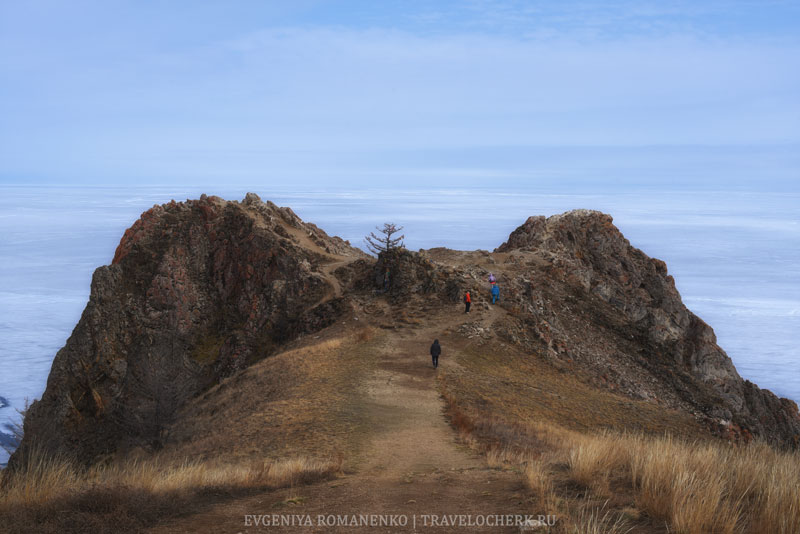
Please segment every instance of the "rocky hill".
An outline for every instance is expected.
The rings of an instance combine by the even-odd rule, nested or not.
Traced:
[[[792,400],[782,399],[740,377],[730,359],[718,345],[712,328],[685,307],[664,262],[650,257],[631,245],[613,224],[611,216],[595,211],[577,210],[548,218],[532,216],[495,251],[509,254],[511,262],[540,265],[541,280],[521,273],[510,279],[512,297],[522,312],[517,324],[518,337],[526,343],[545,343],[554,358],[574,360],[591,369],[603,384],[635,398],[651,399],[663,405],[689,411],[723,434],[746,439],[753,433],[777,443],[785,443],[797,447],[800,428],[797,405]]]
[[[161,447],[162,433],[172,422],[178,408],[191,398],[230,375],[272,354],[278,347],[301,334],[316,331],[335,322],[347,307],[330,273],[332,269],[367,257],[363,252],[301,220],[289,208],[280,208],[249,193],[241,204],[206,195],[197,200],[152,207],[124,233],[111,264],[95,270],[89,301],[67,344],[56,354],[43,397],[32,405],[24,422],[27,436],[14,457],[20,456],[33,441],[48,451],[72,454],[87,462],[126,446],[146,445]]]
[[[629,399],[655,414],[684,414],[710,434],[747,441],[755,434],[779,446],[798,447],[800,420],[796,404],[742,379],[716,341],[712,329],[684,306],[664,263],[631,246],[604,213],[581,210],[550,217],[531,217],[494,251],[465,252],[436,249],[415,253],[403,249],[374,260],[348,243],[300,220],[294,213],[250,194],[240,203],[213,197],[152,207],[125,233],[110,265],[101,267],[94,274],[89,302],[65,347],[56,355],[43,397],[32,405],[25,420],[25,439],[10,461],[12,466],[32,447],[74,456],[87,463],[135,448],[174,449],[203,441],[197,432],[214,432],[211,416],[234,421],[233,405],[241,416],[289,386],[280,376],[302,381],[286,356],[273,366],[266,365],[278,352],[302,359],[303,350],[285,352],[304,340],[335,327],[346,332],[355,323],[390,330],[443,320],[465,342],[490,342],[493,353],[508,351],[538,366],[556,391],[566,370],[609,399]],[[463,320],[457,311],[464,289],[472,289],[481,321]],[[489,271],[496,275],[502,290],[500,305],[491,309],[485,298]],[[391,276],[388,292],[382,292],[383,274],[388,267]],[[240,416],[242,428],[255,422]],[[322,388],[330,380],[317,376]],[[357,417],[358,405],[347,408]],[[284,422],[275,420],[277,434]]]

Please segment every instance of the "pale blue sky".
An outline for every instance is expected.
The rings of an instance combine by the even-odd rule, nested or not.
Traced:
[[[324,184],[337,181],[353,185],[397,180],[429,184],[575,180],[602,183],[745,185],[796,186],[800,173],[800,1],[585,1],[357,2],[178,1],[162,2],[0,0],[0,183],[194,184],[279,182]]]

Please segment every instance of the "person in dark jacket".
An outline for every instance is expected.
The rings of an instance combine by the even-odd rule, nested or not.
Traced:
[[[432,358],[432,361],[434,368],[438,368],[438,360],[441,353],[441,347],[438,339],[435,339],[430,349],[430,353]]]

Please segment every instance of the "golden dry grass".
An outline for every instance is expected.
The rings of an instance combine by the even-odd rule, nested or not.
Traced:
[[[629,466],[632,483],[636,490],[637,503],[650,514],[668,520],[679,533],[719,532],[723,533],[744,532],[786,534],[800,532],[800,490],[797,482],[800,478],[800,456],[796,453],[777,451],[762,443],[735,448],[723,443],[700,444],[683,442],[670,438],[642,440],[621,437],[619,443],[632,451]]]
[[[536,498],[537,513],[558,513],[568,517],[576,532],[624,532],[627,527],[621,517],[639,519],[639,509],[655,524],[668,524],[671,532],[682,534],[700,534],[717,533],[788,534],[800,532],[800,457],[797,453],[778,451],[763,443],[736,446],[720,441],[697,442],[674,438],[609,432],[583,433],[541,423],[511,427],[496,419],[489,421],[471,421],[469,435],[496,436],[482,446],[478,439],[467,437],[467,441],[484,450],[490,466],[518,465],[522,468],[528,486]],[[612,498],[618,503],[617,510],[606,510],[600,514],[584,512],[585,506],[575,502],[565,481],[583,488],[594,498]],[[462,413],[458,420],[467,419]],[[529,448],[522,446],[527,440]]]
[[[66,460],[42,455],[34,451],[25,458],[25,463],[22,467],[23,472],[13,476],[10,471],[4,470],[0,475],[2,482],[0,489],[0,511],[9,511],[14,507],[46,502],[73,490],[80,485],[82,479],[73,463]]]
[[[536,505],[540,511],[544,512],[558,510],[560,505],[559,499],[555,492],[553,477],[549,466],[547,462],[540,459],[530,459],[525,465],[524,472],[525,482],[527,486],[532,492],[536,501]]]
[[[234,495],[255,491],[296,486],[332,477],[341,470],[341,459],[290,458],[281,460],[263,459],[234,464],[189,461],[178,464],[168,464],[157,459],[134,460],[118,464],[82,469],[67,460],[40,456],[33,452],[18,472],[5,472],[0,497],[0,532],[64,532],[136,530],[177,513],[184,513],[200,502],[207,493]],[[127,523],[119,523],[124,518],[130,519]]]
[[[488,342],[478,347],[454,336],[443,340],[451,354],[456,353],[460,367],[441,373],[441,386],[452,394],[466,411],[490,416],[497,414],[514,421],[547,421],[568,429],[581,431],[609,429],[656,434],[668,432],[699,439],[710,435],[689,413],[666,409],[652,402],[631,399],[620,394],[590,385],[578,368],[559,369],[543,358],[521,352],[513,347],[502,343]]]
[[[607,501],[599,506],[589,502],[579,504],[577,511],[574,516],[569,519],[565,531],[570,534],[626,534],[632,530],[625,518],[622,514],[615,513],[607,508]]]
[[[364,391],[359,385],[376,364],[375,346],[379,341],[373,330],[367,327],[348,331],[324,331],[320,338],[311,336],[225,380],[185,406],[171,428],[162,454],[175,458],[210,458],[221,456],[239,462],[251,457],[281,458],[292,455],[328,456],[359,451],[366,423],[362,408]]]
[[[779,451],[761,442],[737,446],[696,433],[691,425],[682,424],[675,430],[692,429],[680,438],[652,431],[680,417],[670,413],[656,425],[619,425],[619,430],[596,429],[573,423],[565,427],[550,401],[538,394],[534,399],[544,399],[544,406],[532,407],[531,395],[514,397],[521,382],[535,380],[510,373],[516,362],[503,362],[481,380],[490,384],[495,394],[483,396],[480,385],[478,379],[470,376],[472,367],[486,368],[474,353],[458,360],[467,369],[458,376],[440,374],[440,391],[445,399],[450,422],[467,442],[485,453],[490,466],[515,465],[522,469],[529,488],[536,497],[534,513],[556,513],[565,518],[562,532],[625,532],[629,527],[640,533],[654,529],[682,534],[781,534],[800,533],[800,453]],[[569,386],[580,399],[599,399],[608,407],[614,408],[616,403],[602,400],[606,392],[593,392],[587,387],[560,377],[559,393]],[[611,502],[602,512],[580,501],[584,496]],[[630,415],[632,421],[649,416],[652,410]],[[606,423],[623,414],[608,414],[604,418]],[[538,377],[556,378],[552,373],[540,372]]]

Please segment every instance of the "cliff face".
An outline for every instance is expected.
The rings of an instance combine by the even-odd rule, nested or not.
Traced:
[[[25,420],[25,439],[15,458],[33,444],[52,452],[69,453],[86,462],[124,446],[151,445],[158,448],[163,432],[183,402],[230,374],[272,353],[275,348],[302,333],[318,330],[332,323],[346,311],[337,280],[327,272],[334,266],[345,265],[366,255],[340,239],[330,237],[316,227],[302,222],[290,209],[263,202],[250,193],[242,203],[228,202],[216,197],[152,207],[124,234],[111,264],[95,270],[89,301],[79,322],[64,347],[56,354],[43,398],[32,405]]]
[[[800,427],[797,405],[792,400],[782,399],[740,377],[730,359],[718,345],[712,328],[685,307],[664,262],[650,257],[631,245],[613,224],[610,216],[595,211],[578,210],[551,217],[531,217],[511,235],[495,252],[510,254],[528,252],[530,257],[521,260],[536,264],[540,277],[528,275],[509,280],[513,302],[522,310],[528,333],[545,342],[554,357],[577,361],[594,369],[601,382],[635,397],[649,398],[672,407],[688,409],[726,435],[748,439],[751,432],[775,442],[797,446]]]
[[[125,232],[111,265],[98,268],[94,274],[89,302],[74,332],[55,358],[44,395],[27,412],[24,441],[11,460],[11,466],[34,445],[49,452],[68,453],[88,463],[125,447],[160,447],[181,406],[221,380],[270,355],[295,337],[327,327],[357,308],[362,312],[375,307],[407,308],[415,299],[440,310],[459,302],[465,288],[472,288],[474,307],[488,310],[486,275],[494,271],[501,288],[500,308],[491,329],[498,338],[560,368],[579,367],[595,386],[692,414],[715,433],[745,441],[754,433],[774,443],[796,447],[800,429],[797,405],[743,380],[716,342],[713,330],[684,306],[664,263],[631,246],[604,213],[581,210],[551,217],[531,217],[494,252],[462,252],[437,249],[415,253],[400,249],[375,261],[342,241],[301,220],[293,213],[250,194],[240,203],[204,196],[198,200],[153,207]],[[382,293],[385,270],[390,272],[388,293]]]

